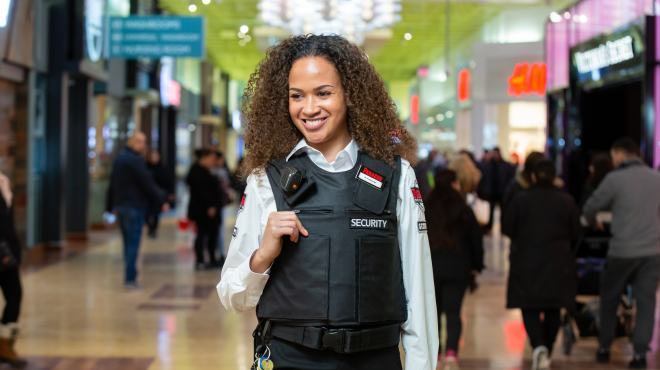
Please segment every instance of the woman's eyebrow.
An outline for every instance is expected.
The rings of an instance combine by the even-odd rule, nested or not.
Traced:
[[[322,85],[318,87],[317,87],[314,89],[315,91],[320,90],[327,87],[334,87],[331,85],[325,84],[327,85]]]
[[[334,86],[326,84],[327,85],[322,85],[315,88],[314,87],[314,91],[317,91],[322,89],[328,87],[334,88]],[[303,89],[292,87],[288,89],[291,90],[299,92],[303,92]]]

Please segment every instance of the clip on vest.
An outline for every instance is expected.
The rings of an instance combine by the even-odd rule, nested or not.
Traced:
[[[296,192],[300,189],[302,181],[305,177],[301,170],[294,167],[285,167],[281,172],[280,184],[283,190],[289,194]]]

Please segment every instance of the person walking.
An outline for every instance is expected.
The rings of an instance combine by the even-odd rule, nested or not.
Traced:
[[[5,305],[0,324],[0,363],[7,363],[13,368],[24,368],[28,363],[19,357],[15,350],[15,344],[18,333],[18,320],[21,308],[22,294],[22,288],[18,265],[20,264],[22,256],[21,244],[14,227],[14,218],[13,195],[8,177],[0,172],[0,243],[5,243],[16,262],[16,266],[10,266],[0,273],[0,285],[5,301]]]
[[[483,268],[483,234],[472,210],[466,203],[461,192],[460,180],[453,170],[438,170],[434,178],[435,186],[425,203],[429,242],[433,267],[436,303],[438,315],[443,311],[446,316],[446,328],[447,334],[445,348],[444,370],[454,370],[458,369],[457,355],[462,328],[462,324],[460,315],[463,298],[471,277],[479,273]],[[439,325],[442,320],[438,319]]]
[[[215,162],[211,170],[212,174],[216,177],[219,182],[220,188],[220,221],[217,242],[217,252],[219,256],[218,266],[223,267],[226,255],[225,224],[225,214],[226,206],[232,203],[232,196],[230,192],[230,182],[229,171],[223,153],[217,150]]]
[[[244,312],[255,308],[259,322],[255,335],[255,353],[258,357],[270,355],[267,367],[278,369],[368,369],[401,370],[400,342],[406,352],[405,368],[417,370],[435,370],[439,343],[432,269],[422,198],[413,172],[418,147],[412,134],[403,127],[385,85],[361,48],[340,36],[311,34],[285,39],[269,50],[248,83],[243,106],[246,156],[242,169],[248,181],[245,199],[238,215],[228,256],[217,288],[222,304],[230,312]]]
[[[634,333],[631,339],[634,349],[634,355],[628,366],[633,369],[645,369],[647,365],[646,358],[655,325],[656,293],[660,276],[660,174],[647,166],[639,156],[639,147],[631,138],[623,138],[614,142],[611,148],[611,155],[615,170],[607,174],[588,200],[583,209],[584,215],[590,225],[603,229],[603,225],[596,217],[598,211],[610,208],[612,212],[611,236],[605,267],[601,275],[599,349],[596,355],[597,362],[605,363],[610,361],[610,348],[614,338],[619,300],[627,285],[632,285],[632,293],[636,303],[636,320]]]
[[[171,207],[174,200],[174,187],[164,167],[161,162],[161,157],[159,151],[155,150],[151,150],[148,157],[147,166],[149,173],[154,181],[161,191],[167,194],[167,200]],[[157,232],[162,205],[158,203],[149,202],[148,213],[147,211],[146,221],[148,228],[148,236],[155,239],[157,235]]]
[[[124,257],[126,265],[125,276],[125,289],[130,290],[140,290],[141,286],[137,282],[138,271],[136,266],[143,226],[145,221],[149,201],[161,205],[161,212],[166,212],[170,209],[164,193],[159,189],[150,175],[147,167],[142,157],[145,147],[146,136],[141,132],[136,132],[127,142],[127,148],[114,160],[106,204],[106,211],[116,213],[124,242]]]
[[[608,173],[609,173],[614,169],[614,165],[612,161],[612,157],[606,153],[598,153],[593,156],[589,166],[589,175],[585,183],[580,203],[581,208],[585,205],[587,201],[598,187]]]
[[[535,164],[531,176],[533,185],[527,190],[516,195],[507,211],[502,228],[504,234],[511,238],[510,266],[507,291],[507,308],[512,309],[518,308],[522,310],[523,322],[533,348],[533,358],[532,369],[548,369],[553,347],[560,325],[560,308],[573,309],[576,290],[575,268],[572,252],[572,245],[579,237],[581,230],[578,210],[571,196],[553,185],[556,173],[554,161],[543,159]]]
[[[196,256],[196,270],[202,270],[219,267],[216,256],[218,232],[221,221],[221,203],[220,184],[217,178],[211,173],[211,169],[215,162],[216,158],[215,152],[208,149],[201,149],[196,152],[197,160],[191,168],[186,180],[190,190],[190,199],[188,209],[188,218],[196,223],[197,233],[194,245]],[[205,249],[209,255],[209,264],[205,263]]]
[[[490,204],[479,198],[478,194],[479,186],[482,176],[481,172],[468,152],[460,152],[455,155],[449,163],[448,168],[456,173],[460,186],[460,191],[464,194],[467,204],[472,210],[478,221],[481,226],[487,225],[490,217]]]
[[[466,153],[458,153],[453,156],[449,162],[447,169],[454,171],[458,179],[460,187],[460,191],[464,194],[471,194],[477,192],[479,183],[482,177],[481,171],[477,167],[471,157]]]
[[[488,224],[484,228],[487,233],[491,231],[494,221],[493,217],[496,204],[500,206],[507,186],[515,174],[515,170],[512,165],[504,160],[501,155],[499,148],[495,147],[491,152],[491,159],[483,164],[482,170],[484,185],[485,197],[490,204],[490,215]]]
[[[506,214],[507,210],[515,197],[518,193],[531,187],[533,183],[532,178],[533,168],[536,163],[544,158],[543,153],[537,152],[532,152],[525,158],[524,168],[520,173],[516,174],[514,178],[508,185],[501,203],[501,214],[502,220]]]

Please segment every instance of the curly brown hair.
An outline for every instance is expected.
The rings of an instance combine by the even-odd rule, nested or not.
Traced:
[[[396,105],[390,97],[382,79],[361,49],[341,36],[333,35],[303,35],[293,36],[270,48],[247,83],[242,101],[242,116],[246,126],[244,138],[246,155],[240,174],[244,177],[263,169],[273,160],[284,158],[304,136],[292,122],[289,112],[288,89],[289,73],[294,63],[301,58],[322,57],[334,64],[341,79],[347,102],[347,121],[349,132],[363,152],[393,165],[396,153],[414,165],[416,161],[417,143],[413,136],[402,126],[396,111]]]

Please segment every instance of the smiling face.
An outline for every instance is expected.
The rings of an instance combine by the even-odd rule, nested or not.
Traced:
[[[340,77],[334,65],[325,59],[318,57],[308,57],[296,61],[293,65],[289,74],[289,110],[291,118],[295,125],[301,132],[310,146],[327,145],[334,142],[341,142],[345,147],[351,139],[348,129],[346,117],[347,109],[344,91]]]

